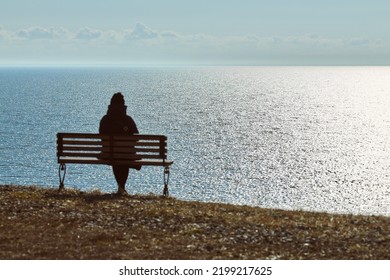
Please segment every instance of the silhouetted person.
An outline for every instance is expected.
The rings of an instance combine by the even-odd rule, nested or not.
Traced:
[[[137,126],[132,118],[126,114],[126,108],[124,98],[122,94],[119,92],[113,95],[106,115],[101,119],[99,129],[99,133],[103,134],[116,135],[130,135],[138,132]],[[128,177],[129,172],[129,168],[140,170],[140,166],[112,165],[113,172],[118,185],[118,194],[123,194],[127,193],[125,189],[125,185]]]

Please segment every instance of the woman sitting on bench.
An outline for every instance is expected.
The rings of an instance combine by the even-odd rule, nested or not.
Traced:
[[[106,115],[101,119],[99,129],[99,134],[118,135],[129,135],[139,133],[136,125],[133,119],[126,114],[127,105],[126,107],[123,95],[119,92],[113,95]],[[127,194],[125,187],[129,172],[129,168],[133,168],[137,170],[141,170],[141,166],[113,165],[112,167],[115,178],[118,185],[118,194]]]

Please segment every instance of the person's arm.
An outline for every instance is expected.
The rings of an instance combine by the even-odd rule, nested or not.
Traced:
[[[138,134],[139,132],[135,122],[134,121],[131,117],[128,117],[127,122],[128,128],[128,132],[131,134]]]

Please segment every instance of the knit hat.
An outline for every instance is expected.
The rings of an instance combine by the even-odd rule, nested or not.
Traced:
[[[120,105],[124,106],[125,103],[124,99],[124,95],[123,97],[122,93],[118,92],[119,93],[116,93],[112,96],[110,105]]]

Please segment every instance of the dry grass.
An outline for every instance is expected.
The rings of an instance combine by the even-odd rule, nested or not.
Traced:
[[[79,191],[71,190],[60,192],[54,189],[46,189],[34,187],[0,186],[0,259],[390,259],[390,217],[339,215],[294,211],[271,210],[252,207],[210,203],[189,202],[155,196],[119,196],[97,192],[84,193]]]

